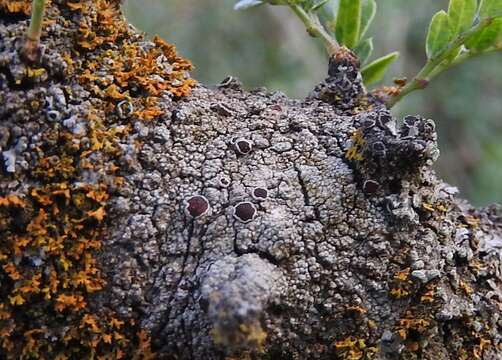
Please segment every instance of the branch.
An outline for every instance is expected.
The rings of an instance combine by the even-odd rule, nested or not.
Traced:
[[[33,0],[32,7],[32,12],[30,24],[26,36],[26,40],[22,50],[23,55],[31,62],[36,62],[39,56],[39,51],[40,39],[42,28],[42,23],[44,15],[45,5],[46,0]]]
[[[305,11],[301,6],[296,4],[288,3],[289,6],[305,25],[309,34],[314,37],[318,37],[322,39],[327,49],[327,51],[330,56],[336,53],[340,48],[340,46],[334,37],[329,34],[321,23],[317,14],[310,12]]]
[[[465,43],[466,40],[475,33],[487,27],[497,18],[502,17],[502,13],[497,15],[483,19],[475,26],[457,37],[453,42],[448,45],[444,51],[437,56],[430,59],[427,62],[420,72],[415,76],[413,80],[403,87],[399,93],[389,99],[386,103],[387,107],[391,108],[403,98],[413,91],[425,89],[433,78],[453,66],[463,62],[468,59],[479,55],[486,52],[469,52],[457,59],[447,62],[446,60]],[[489,52],[496,51],[500,51],[501,47],[497,45],[494,49],[490,49]]]

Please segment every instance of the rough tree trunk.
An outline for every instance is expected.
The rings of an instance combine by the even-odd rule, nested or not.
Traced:
[[[172,46],[157,39],[148,42],[125,24],[115,0],[50,1],[42,39],[43,53],[39,63],[27,64],[18,54],[28,21],[29,1],[0,1],[0,266],[0,358],[106,358],[213,359],[236,358],[265,359],[501,359],[501,264],[502,212],[498,206],[477,210],[455,196],[456,189],[438,180],[430,166],[438,155],[434,122],[414,116],[397,122],[383,106],[365,92],[355,67],[332,58],[329,77],[305,100],[291,100],[281,94],[260,89],[246,93],[233,78],[212,89],[198,85],[187,74],[191,64],[176,55]]]

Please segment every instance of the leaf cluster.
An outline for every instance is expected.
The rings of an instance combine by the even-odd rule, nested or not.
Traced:
[[[373,51],[373,39],[365,36],[375,16],[377,9],[376,0],[257,0],[241,0],[235,6],[235,10],[243,10],[266,4],[273,5],[282,5],[289,6],[305,23],[308,33],[315,37],[324,37],[326,42],[333,44],[342,45],[352,50],[358,55],[360,62],[363,66],[362,73],[365,84],[369,85],[379,81],[383,78],[387,69],[398,57],[398,53],[394,52],[368,63]]]
[[[434,15],[430,24],[426,42],[426,53],[429,60],[444,58],[442,62],[442,66],[452,63],[456,60],[466,56],[473,56],[478,54],[484,52],[500,49],[502,40],[502,0],[481,0],[478,4],[478,0],[450,0],[448,11],[441,10]]]
[[[394,92],[386,104],[391,107],[410,92],[425,88],[430,80],[445,70],[470,58],[490,52],[502,50],[502,0],[450,0],[448,10],[441,10],[434,15],[429,26],[426,42],[427,63],[410,83],[400,82],[398,91]],[[382,80],[389,67],[399,56],[398,51],[369,62],[373,49],[373,37],[365,37],[377,11],[377,0],[239,0],[235,6],[238,11],[265,4],[289,6],[304,23],[309,34],[323,39],[327,45],[328,51],[331,55],[342,45],[356,52],[362,66],[361,72],[365,85],[371,85]]]
[[[387,105],[391,107],[404,97],[413,91],[425,88],[431,80],[444,71],[471,58],[491,52],[502,50],[502,0],[450,0],[447,12],[441,9],[432,18],[427,34],[425,50],[427,57],[427,62],[421,70],[410,83],[406,84],[397,95],[387,101]]]

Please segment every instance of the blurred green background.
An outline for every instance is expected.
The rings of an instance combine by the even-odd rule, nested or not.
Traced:
[[[265,6],[243,12],[233,12],[234,0],[127,0],[124,7],[128,20],[139,29],[151,36],[157,34],[176,45],[181,54],[192,60],[196,68],[193,74],[196,79],[205,84],[216,84],[228,75],[234,75],[240,78],[248,88],[260,86],[282,91],[292,97],[303,98],[324,76],[327,70],[327,63],[322,47],[305,33],[303,26],[286,7]],[[436,79],[426,91],[413,93],[393,110],[395,115],[417,114],[434,119],[438,126],[441,156],[436,166],[440,176],[460,189],[462,195],[477,205],[485,205],[495,202],[502,203],[502,52],[470,61],[447,72]],[[374,37],[375,47],[374,59],[396,49],[402,53],[400,59],[393,65],[386,81],[389,85],[394,77],[413,76],[425,62],[424,46],[427,27],[432,15],[440,9],[447,9],[448,0],[377,0],[378,6],[377,16],[369,32]]]

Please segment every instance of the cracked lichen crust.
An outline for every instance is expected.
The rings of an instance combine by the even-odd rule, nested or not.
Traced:
[[[328,79],[307,101],[291,100],[282,94],[261,89],[246,93],[233,77],[212,88],[199,86],[187,97],[194,82],[188,76],[189,63],[175,54],[173,47],[157,39],[147,42],[121,21],[115,1],[60,2],[47,9],[51,25],[41,38],[44,50],[39,67],[26,66],[17,55],[16,39],[22,36],[26,23],[24,12],[0,24],[0,33],[5,40],[0,47],[0,110],[0,357],[88,358],[94,355],[115,358],[203,359],[499,359],[501,355],[501,265],[502,211],[498,206],[477,210],[455,197],[457,190],[437,179],[431,167],[438,155],[434,122],[415,116],[395,120],[385,108],[366,99],[356,68],[333,62]],[[13,10],[1,5],[0,17]]]
[[[124,192],[112,212],[128,214],[112,224],[104,262],[108,264],[114,307],[125,316],[133,312],[141,313],[142,325],[151,331],[161,353],[174,354],[183,359],[217,359],[227,356],[255,356],[259,358],[310,359],[416,358],[447,359],[450,353],[468,357],[476,353],[493,359],[500,355],[496,296],[500,296],[500,260],[495,245],[484,251],[482,243],[500,244],[500,221],[457,203],[455,189],[437,180],[430,166],[438,155],[433,122],[417,117],[414,131],[380,107],[351,117],[336,115],[331,105],[311,99],[307,102],[291,100],[281,94],[260,89],[247,93],[234,86],[221,86],[216,89],[197,88],[191,97],[178,103],[159,124],[146,124],[142,146],[135,156],[137,171],[126,179]],[[185,203],[194,196],[204,196],[211,210],[197,219],[186,215]],[[268,191],[265,200],[252,195],[256,188]],[[235,149],[238,141],[249,145],[244,152]],[[490,283],[478,278],[481,267]],[[249,221],[234,216],[239,210]],[[368,188],[368,180],[379,184]]]

